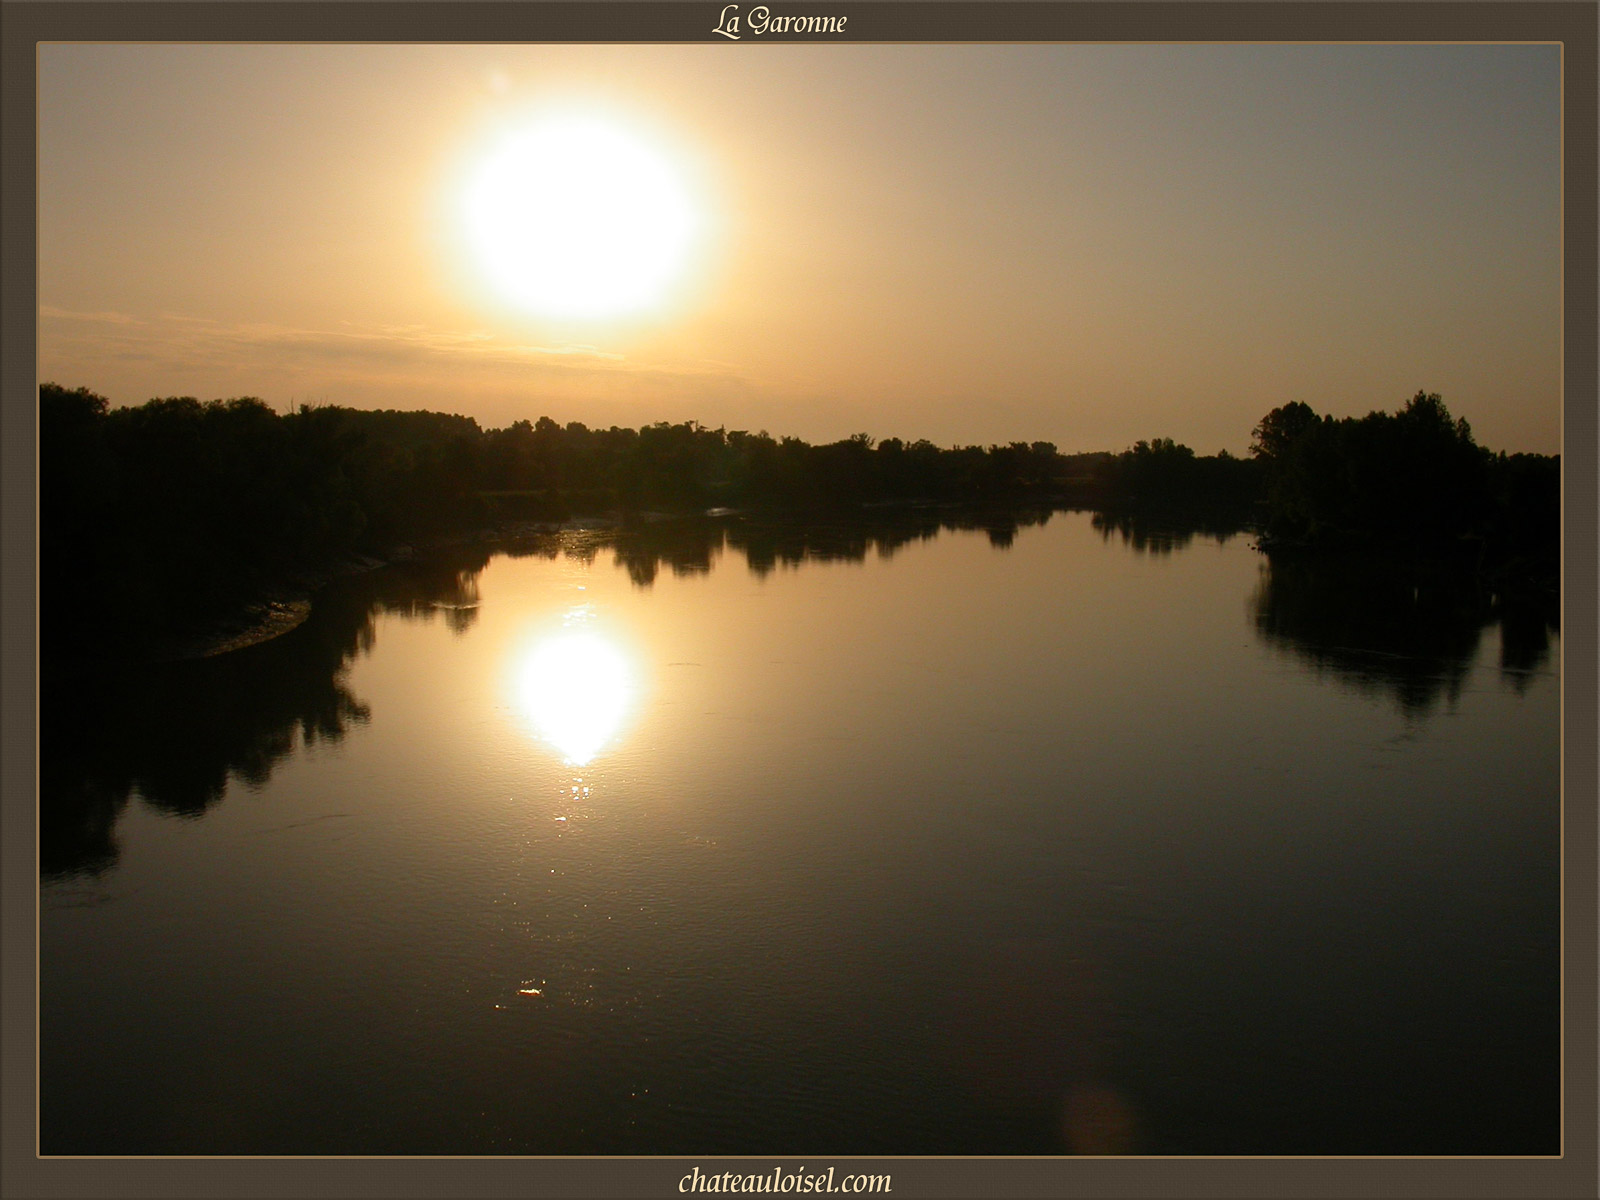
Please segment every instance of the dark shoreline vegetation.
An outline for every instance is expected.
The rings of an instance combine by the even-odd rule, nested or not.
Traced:
[[[1202,456],[1168,438],[1142,442],[1121,453],[1063,454],[1047,442],[947,448],[863,434],[825,445],[686,423],[600,430],[541,418],[486,432],[471,418],[444,413],[311,407],[280,415],[259,399],[166,398],[118,409],[88,389],[40,388],[41,648],[50,663],[178,657],[248,644],[303,620],[308,595],[331,577],[410,555],[414,548],[550,528],[579,516],[602,516],[628,530],[655,516],[726,510],[819,519],[920,507],[951,512],[1003,539],[1019,512],[1085,507],[1127,527],[1258,532],[1268,554],[1356,552],[1452,565],[1452,569],[1495,591],[1554,593],[1559,570],[1560,459],[1486,451],[1435,395],[1419,393],[1396,413],[1335,420],[1297,402],[1272,410],[1254,430],[1250,457]]]
[[[590,559],[607,546],[635,586],[649,588],[661,573],[706,574],[724,553],[739,553],[756,576],[814,561],[860,562],[950,530],[982,531],[998,550],[1061,508],[1093,509],[1093,527],[1140,554],[1167,555],[1200,538],[1254,533],[1267,561],[1248,618],[1258,639],[1350,687],[1388,698],[1411,720],[1454,702],[1487,629],[1499,627],[1501,676],[1519,690],[1544,667],[1559,620],[1559,459],[1484,452],[1434,397],[1418,395],[1401,413],[1335,422],[1295,403],[1273,411],[1256,428],[1251,458],[1204,457],[1164,439],[1117,454],[1061,455],[1048,445],[953,449],[856,438],[826,447],[686,425],[598,431],[541,420],[487,433],[463,416],[316,408],[280,416],[259,401],[164,400],[118,410],[88,391],[41,388],[42,729],[63,752],[44,754],[41,867],[47,877],[102,872],[117,860],[113,825],[135,791],[159,811],[197,817],[222,798],[229,777],[263,781],[298,742],[339,741],[366,708],[342,683],[344,668],[371,646],[375,617],[387,612],[471,627],[478,575],[495,553]]]

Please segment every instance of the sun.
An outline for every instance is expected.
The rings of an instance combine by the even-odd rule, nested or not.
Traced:
[[[544,116],[501,137],[471,171],[462,194],[461,215],[467,239],[486,279],[504,299],[535,315],[565,320],[626,315],[658,307],[684,273],[698,226],[696,208],[681,169],[645,139],[612,120],[571,114]]]

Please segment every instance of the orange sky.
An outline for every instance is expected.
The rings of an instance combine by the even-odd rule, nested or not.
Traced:
[[[543,46],[46,45],[40,48],[40,375],[133,404],[155,395],[260,396],[283,409],[293,400],[467,412],[489,427],[544,414],[599,426],[685,419],[826,441],[856,432],[957,443],[1047,439],[1066,450],[1121,449],[1137,439],[1169,435],[1203,453],[1243,452],[1258,417],[1290,399],[1342,416],[1395,408],[1419,388],[1438,392],[1492,449],[1557,451],[1560,419],[1560,60],[1557,46],[1397,46],[729,45]],[[487,148],[556,105],[610,122],[669,163],[691,195],[701,228],[683,270],[653,307],[623,318],[554,319],[522,311],[497,294],[467,244],[459,197]]]

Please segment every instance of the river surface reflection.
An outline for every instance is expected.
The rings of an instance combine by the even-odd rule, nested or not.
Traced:
[[[612,639],[586,626],[590,611],[578,607],[565,615],[563,630],[544,636],[526,656],[520,656],[515,671],[515,691],[518,703],[541,738],[561,753],[566,762],[577,767],[588,763],[619,731],[636,694],[635,669]]]
[[[1399,564],[1264,558],[1243,535],[1162,529],[1069,512],[962,518],[923,512],[835,526],[698,520],[468,549],[342,582],[294,634],[223,658],[118,678],[46,677],[42,699],[41,1121],[44,1153],[497,1154],[775,1153],[1522,1154],[1558,1151],[1560,643],[1553,607]]]

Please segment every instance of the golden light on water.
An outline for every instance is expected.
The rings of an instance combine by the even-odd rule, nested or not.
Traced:
[[[555,748],[571,766],[584,766],[619,732],[636,696],[637,680],[627,656],[611,641],[593,630],[579,629],[557,633],[538,643],[518,669],[515,686],[519,708],[531,722],[538,736]]]
[[[695,206],[680,170],[656,147],[616,123],[587,116],[554,113],[509,133],[494,144],[472,173],[463,194],[461,212],[468,240],[487,279],[505,298],[531,313],[553,318],[613,317],[657,306],[686,267],[698,222]]]

